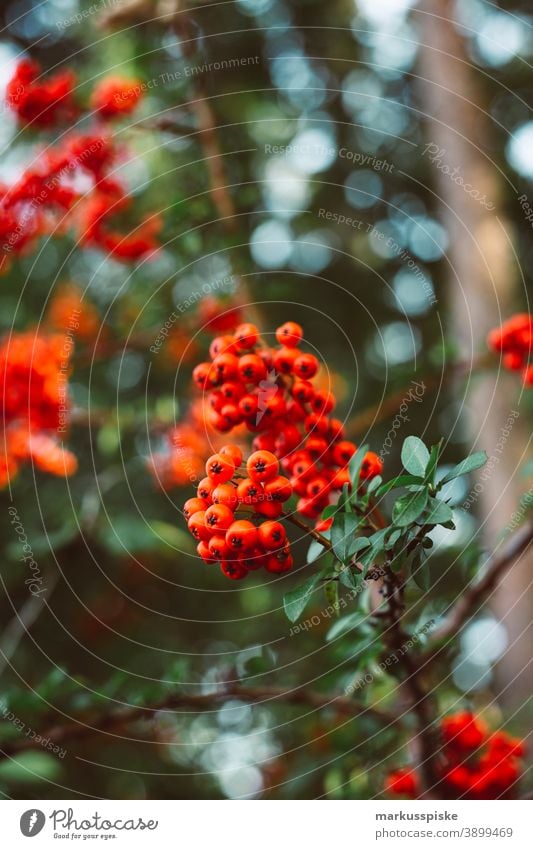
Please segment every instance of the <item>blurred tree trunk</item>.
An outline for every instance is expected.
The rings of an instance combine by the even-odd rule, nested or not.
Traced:
[[[513,250],[512,227],[501,211],[503,182],[486,145],[492,129],[480,80],[468,57],[465,42],[455,24],[455,4],[449,0],[420,0],[413,18],[420,32],[418,95],[426,117],[427,145],[424,155],[428,161],[429,177],[438,197],[438,212],[449,234],[447,304],[451,314],[447,322],[463,357],[470,358],[484,349],[486,333],[516,308],[518,266]],[[496,672],[501,701],[518,706],[531,695],[533,671],[530,664],[530,648],[533,636],[533,596],[530,587],[532,558],[529,554],[511,570],[491,602],[494,612],[507,628],[510,645]],[[524,486],[518,476],[518,467],[524,460],[523,453],[530,439],[530,429],[522,416],[518,416],[489,479],[485,482],[477,504],[482,520],[485,546],[492,547],[510,520]],[[478,448],[484,448],[490,457],[497,446],[509,416],[517,407],[519,394],[518,375],[490,374],[472,379],[465,391],[466,425]],[[462,177],[486,202],[473,198],[452,178],[455,167]]]

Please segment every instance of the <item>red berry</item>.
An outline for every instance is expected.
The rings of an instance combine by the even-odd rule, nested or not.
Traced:
[[[248,350],[254,347],[259,342],[260,336],[258,329],[254,324],[248,323],[240,324],[235,331],[235,336],[236,344],[239,350]]]
[[[307,403],[313,400],[315,394],[315,390],[312,384],[306,380],[295,380],[291,392],[294,399],[301,403]]]
[[[241,423],[243,419],[243,416],[237,404],[231,403],[227,403],[222,408],[219,415],[230,425],[233,427]],[[223,432],[228,432],[224,427]]]
[[[209,458],[206,464],[206,470],[207,476],[217,484],[226,482],[232,478],[235,473],[235,467],[232,461],[228,458],[220,454],[215,454]]]
[[[306,353],[305,354],[301,354],[294,360],[293,367],[294,374],[303,379],[310,379],[315,376],[318,370],[318,360],[314,355]]]
[[[201,510],[205,511],[209,505],[207,501],[202,498],[197,497],[195,498],[191,498],[186,501],[183,508],[183,514],[186,520],[190,519],[190,517]]]
[[[220,449],[218,453],[230,459],[233,463],[236,469],[241,466],[243,457],[241,449],[237,445],[229,444],[224,446]]]
[[[275,455],[268,451],[261,450],[251,454],[247,461],[247,471],[250,478],[254,481],[265,482],[273,479],[278,476],[279,470],[279,461]]]
[[[311,406],[314,412],[322,416],[328,415],[333,409],[335,405],[335,398],[332,393],[328,392],[317,391],[311,402]]]
[[[206,564],[212,564],[216,561],[211,552],[208,544],[204,541],[200,541],[197,546],[197,552],[198,554]]]
[[[293,566],[293,559],[288,546],[287,546],[269,557],[265,564],[265,569],[271,573],[280,574],[291,570]]]
[[[292,494],[292,487],[288,479],[283,476],[278,476],[265,484],[264,489],[265,495],[267,498],[277,502],[284,502],[290,498]]]
[[[280,522],[272,521],[266,521],[259,526],[258,529],[259,542],[266,550],[272,550],[280,548],[286,541],[286,534],[284,526]]]
[[[221,561],[228,558],[231,553],[229,548],[226,543],[224,536],[216,534],[209,541],[208,545],[211,556],[217,560]]]
[[[216,374],[218,379],[224,382],[227,381],[232,381],[238,377],[238,367],[239,359],[235,354],[227,353],[222,353],[215,357],[212,364],[212,368]]]
[[[239,374],[242,380],[247,383],[259,384],[261,381],[266,380],[267,374],[267,370],[262,358],[255,354],[246,354],[239,359]]]
[[[226,533],[226,543],[231,550],[236,552],[249,550],[257,544],[258,538],[257,528],[250,521],[244,520],[239,520],[232,523]]]
[[[200,389],[206,389],[212,386],[212,368],[210,363],[204,362],[206,363],[201,363],[196,366],[193,371],[193,380]]]
[[[241,411],[246,418],[252,418],[256,416],[258,411],[258,397],[255,395],[249,394],[242,397],[239,403],[239,407]]]
[[[224,504],[214,504],[208,508],[205,512],[204,520],[206,527],[212,531],[219,531],[223,532],[227,531],[230,526],[234,521],[234,515],[232,510]]]
[[[293,370],[295,361],[300,357],[299,353],[295,348],[283,347],[274,352],[273,357],[273,363],[276,370],[282,374],[290,374]]]
[[[207,501],[210,503],[211,499],[212,493],[215,487],[215,483],[208,476],[200,481],[198,486],[197,493],[198,497]]]
[[[239,502],[246,505],[255,505],[264,499],[264,493],[261,483],[254,481],[249,478],[246,478],[240,482],[237,488],[237,491]]]
[[[243,395],[244,391],[242,384],[236,381],[227,381],[220,386],[220,392],[226,401],[231,402],[238,402]]]
[[[194,514],[191,517],[188,521],[188,529],[195,539],[202,541],[207,541],[211,535],[209,530],[205,524],[205,511],[199,511]]]
[[[233,580],[240,580],[246,577],[247,573],[247,570],[243,563],[234,560],[232,561],[224,561],[220,564],[221,572],[227,577]]]
[[[362,463],[360,476],[362,480],[367,480],[380,474],[383,468],[383,463],[379,456],[373,452],[367,452]]]
[[[234,511],[237,509],[238,501],[237,489],[230,483],[218,484],[213,491],[212,498],[214,504],[221,504]]]
[[[280,502],[270,501],[263,501],[254,506],[254,510],[256,514],[269,519],[276,519],[283,514],[283,507]]]
[[[301,326],[295,322],[289,321],[279,327],[276,331],[276,338],[279,344],[292,348],[298,346],[303,337],[303,330]]]
[[[344,440],[339,442],[334,446],[332,454],[334,463],[339,466],[346,466],[356,451],[356,445],[352,442]]]
[[[235,353],[236,347],[235,338],[229,335],[223,336],[215,337],[210,344],[209,351],[211,358],[213,359],[222,353]]]

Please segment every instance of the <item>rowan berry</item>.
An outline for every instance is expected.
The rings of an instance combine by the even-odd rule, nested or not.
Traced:
[[[210,538],[211,534],[205,523],[205,511],[198,511],[192,515],[188,521],[188,528],[192,535],[199,541],[206,541]]]
[[[219,381],[225,382],[227,381],[231,381],[237,378],[239,373],[238,369],[239,363],[239,358],[234,354],[228,352],[217,355],[212,362],[212,367]]]
[[[264,492],[261,483],[256,482],[248,478],[247,478],[239,482],[237,489],[237,493],[239,502],[246,505],[255,505],[264,499]]]
[[[205,511],[204,521],[207,528],[214,532],[218,531],[223,532],[227,531],[230,526],[234,521],[234,513],[229,507],[223,504],[214,504]]]
[[[315,395],[315,390],[312,384],[306,380],[295,380],[292,387],[291,392],[294,399],[301,403],[307,403],[312,401]]]
[[[254,347],[259,342],[260,336],[258,328],[253,323],[245,323],[238,326],[235,331],[234,334],[236,345],[239,350],[248,350]]]
[[[246,354],[240,358],[238,369],[241,380],[247,383],[258,384],[267,378],[267,369],[261,357],[256,354]]]
[[[318,360],[314,355],[307,353],[299,354],[295,360],[294,360],[292,369],[297,376],[303,379],[310,379],[315,376],[318,370]]]
[[[255,513],[265,518],[272,519],[276,519],[283,514],[283,507],[280,502],[264,500],[254,505],[254,509]]]
[[[223,574],[228,578],[235,580],[240,580],[246,577],[248,571],[242,562],[235,560],[230,561],[225,561],[221,562],[220,567]]]
[[[225,536],[216,534],[209,540],[208,545],[211,556],[219,561],[226,560],[231,556],[231,552],[225,540]]]
[[[233,485],[229,483],[221,484],[216,486],[212,493],[212,501],[216,504],[220,504],[225,506],[234,511],[236,510],[239,501],[238,497],[237,490]]]
[[[201,510],[205,511],[209,505],[205,499],[198,497],[194,498],[191,498],[186,501],[183,508],[183,513],[184,517],[188,520],[193,515]]]
[[[279,476],[265,483],[264,488],[265,496],[275,502],[286,502],[292,495],[292,487],[288,479],[283,476]]]
[[[219,558],[214,558],[209,546],[205,541],[201,540],[197,546],[197,553],[206,564],[211,564],[215,562]]]
[[[220,354],[225,353],[235,353],[237,349],[236,342],[234,336],[227,335],[225,336],[219,336],[214,338],[210,344],[209,351],[211,358],[214,359]]]
[[[286,539],[286,534],[284,526],[280,522],[272,521],[267,521],[258,526],[258,532],[259,542],[265,549],[270,550],[277,549],[285,543]]]
[[[200,389],[206,389],[212,386],[212,372],[210,363],[204,362],[206,363],[201,363],[196,366],[193,371],[193,380]]]
[[[229,458],[233,463],[236,469],[240,467],[242,463],[243,457],[241,449],[236,445],[232,444],[228,444],[221,447],[218,453],[223,456]]]
[[[289,347],[297,347],[303,338],[303,330],[301,326],[295,322],[289,321],[279,327],[276,331],[276,338],[279,344]]]
[[[357,449],[355,443],[345,440],[344,440],[337,443],[333,448],[332,454],[335,464],[339,466],[346,466],[349,462],[351,458],[355,453]]]
[[[258,535],[256,527],[250,521],[244,520],[236,520],[229,528],[226,533],[226,543],[231,550],[236,552],[249,550],[258,544]]]
[[[368,480],[380,474],[383,468],[383,463],[379,456],[373,452],[366,452],[363,462],[361,466],[360,475],[361,480]]]
[[[213,491],[216,485],[214,481],[211,478],[207,477],[200,481],[197,489],[197,493],[198,497],[210,503]]]
[[[227,457],[221,454],[213,454],[208,460],[205,467],[207,476],[217,484],[220,483],[224,483],[231,479],[235,473],[235,467],[232,461]]]
[[[273,355],[273,364],[276,370],[283,374],[290,374],[294,369],[294,364],[301,356],[295,348],[284,347],[283,348],[276,350]]]
[[[279,475],[279,461],[275,455],[268,451],[256,451],[248,458],[246,466],[249,477],[254,481],[265,482],[273,479]]]

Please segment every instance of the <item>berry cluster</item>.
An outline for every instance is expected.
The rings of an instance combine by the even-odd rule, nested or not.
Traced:
[[[277,347],[269,348],[262,341],[257,327],[249,323],[241,324],[231,334],[215,337],[210,346],[211,361],[198,364],[193,373],[195,384],[206,393],[210,409],[207,421],[219,432],[228,433],[241,424],[254,434],[253,448],[273,453],[289,476],[292,489],[299,497],[297,511],[303,516],[316,520],[345,484],[350,484],[348,464],[357,449],[354,443],[345,439],[343,423],[331,415],[337,401],[332,393],[315,388],[312,381],[319,369],[319,363],[315,355],[299,350],[304,335],[301,326],[290,320],[276,330]],[[365,482],[381,472],[382,462],[375,453],[367,452],[362,465],[361,480]]]
[[[119,151],[101,121],[124,114],[134,108],[139,98],[131,96],[130,92],[139,90],[131,81],[107,77],[96,86],[91,97],[97,121],[96,131],[82,134],[67,132],[56,146],[49,145],[13,185],[0,185],[0,243],[3,255],[3,270],[7,268],[11,256],[23,254],[38,239],[59,230],[63,232],[67,223],[71,224],[80,243],[101,248],[120,260],[135,260],[150,254],[158,248],[156,236],[162,226],[158,216],[149,216],[125,234],[109,222],[118,213],[125,213],[132,204],[132,199],[120,182],[110,173],[119,156]],[[74,76],[69,72],[57,74],[46,81],[39,78],[40,68],[33,62],[24,60],[19,65],[7,88],[7,102],[22,123],[44,128],[72,120],[73,116],[83,111],[73,101]]]
[[[0,455],[0,485],[6,484],[16,473],[20,464],[31,459],[40,469],[56,475],[70,475],[76,470],[77,462],[73,454],[62,447],[58,439],[58,433],[66,430],[69,407],[67,391],[68,364],[71,347],[65,347],[65,337],[60,335],[42,336],[29,333],[14,334],[0,346],[0,377],[2,388],[2,411],[4,423],[3,443]]]
[[[484,723],[467,710],[443,718],[440,729],[443,743],[443,762],[440,788],[446,798],[494,799],[509,795],[521,774],[520,760],[525,754],[524,742],[501,731],[490,734]],[[418,777],[415,770],[403,768],[390,773],[386,781],[386,789],[392,794],[416,798],[420,792]]]
[[[38,63],[30,59],[23,59],[17,66],[14,74],[6,87],[6,100],[21,124],[44,128],[49,128],[61,123],[73,122],[84,109],[75,102],[76,76],[71,70],[58,72],[45,78]],[[89,104],[90,109],[103,119],[115,118],[133,111],[141,97],[143,87],[139,81],[116,76],[107,76],[96,85],[91,94]]]
[[[509,318],[501,327],[496,328],[489,333],[488,342],[489,348],[497,353],[502,354],[502,360],[504,367],[510,370],[522,372],[523,381],[526,386],[533,386],[533,364],[529,363],[533,348],[533,316],[527,313],[522,313]]]
[[[282,573],[292,569],[293,561],[284,526],[277,519],[283,514],[283,503],[292,496],[292,488],[286,477],[280,475],[279,461],[272,453],[262,450],[252,452],[241,472],[243,460],[242,453],[238,446],[231,444],[223,447],[208,459],[205,469],[207,476],[199,484],[196,497],[188,499],[183,508],[189,530],[198,542],[197,551],[205,563],[220,563],[221,573],[233,580],[243,579],[250,571],[263,567],[270,573]]]

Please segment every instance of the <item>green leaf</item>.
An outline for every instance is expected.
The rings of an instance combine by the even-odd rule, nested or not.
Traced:
[[[351,558],[358,554],[358,553],[366,548],[371,545],[368,537],[353,537],[349,549],[349,555]]]
[[[425,476],[425,480],[430,483],[434,483],[434,477],[443,442],[443,438],[436,444],[431,447],[430,457],[428,463],[426,467]]]
[[[376,475],[370,482],[367,487],[367,494],[371,494],[381,486],[382,482],[382,478],[380,475]]]
[[[354,612],[337,620],[328,631],[325,638],[328,642],[348,632],[359,625],[366,615],[359,612]]]
[[[428,493],[425,489],[415,493],[408,493],[400,497],[396,502],[394,506],[392,515],[393,523],[399,527],[405,527],[415,522],[425,508],[428,500]]]
[[[357,589],[363,580],[361,572],[354,568],[347,566],[339,572],[339,581],[341,584],[349,589]]]
[[[466,458],[450,470],[440,482],[439,480],[439,487],[460,476],[465,475],[483,466],[487,461],[487,455],[485,451],[480,451],[473,454]]]
[[[415,554],[411,563],[411,573],[415,583],[422,591],[426,592],[430,589],[431,583],[431,577],[428,563],[423,562],[423,552],[420,548]]]
[[[291,622],[295,622],[299,618],[309,601],[314,590],[320,581],[323,572],[316,572],[314,575],[302,584],[286,593],[283,600],[284,607],[287,617]]]
[[[337,614],[339,609],[339,589],[337,581],[330,581],[325,584],[325,593],[326,599],[328,604],[332,606]]]
[[[12,783],[30,783],[42,780],[53,781],[59,779],[63,772],[62,764],[51,754],[39,751],[26,751],[0,764],[0,778]]]
[[[319,542],[317,540],[313,540],[310,545],[307,554],[307,563],[310,564],[316,561],[326,550],[324,546]]]
[[[349,513],[339,513],[334,519],[331,529],[331,541],[334,554],[343,563],[349,559],[350,555],[350,548],[353,543],[353,538],[360,522],[359,518],[355,514]]]
[[[401,453],[401,459],[405,469],[413,475],[424,476],[430,457],[429,451],[422,441],[418,437],[410,436],[404,440]]]
[[[365,445],[358,448],[357,450],[350,460],[349,465],[349,474],[355,491],[358,486],[361,468],[366,454],[368,450],[369,445]]]
[[[388,527],[375,532],[374,534],[367,538],[370,542],[370,546],[359,559],[359,562],[365,567],[369,567],[372,563],[383,550],[385,543],[385,538],[390,529]]]
[[[391,490],[410,485],[424,485],[424,478],[419,476],[411,475],[401,475],[394,478],[381,486],[380,487],[376,494],[376,498],[380,498]]]
[[[453,512],[449,505],[442,501],[436,498],[429,498],[427,506],[427,511],[424,520],[425,524],[445,524],[453,520]]]

